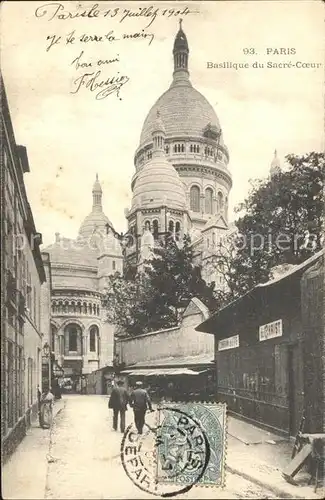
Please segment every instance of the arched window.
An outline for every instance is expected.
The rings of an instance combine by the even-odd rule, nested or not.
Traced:
[[[72,303],[72,310],[74,314],[76,311],[76,305],[74,301]]]
[[[173,233],[174,231],[174,222],[171,220],[170,219],[168,229],[170,233]]]
[[[177,151],[177,146],[175,143],[173,150],[174,148],[174,153],[178,152]]]
[[[69,355],[69,353],[74,353],[78,355],[82,355],[81,334],[81,329],[79,325],[75,324],[68,324],[64,331],[65,345],[65,355]]]
[[[210,214],[212,214],[213,194],[213,190],[210,188],[206,188],[205,193],[205,213]]]
[[[83,304],[83,314],[87,314],[87,305],[85,301]]]
[[[185,146],[183,143],[181,146],[181,152],[185,152]]]
[[[190,152],[194,152],[193,151],[195,147],[195,145],[194,147],[191,143],[190,148]]]
[[[144,229],[147,230],[151,231],[149,230],[151,230],[151,226],[150,221],[146,220],[148,221],[145,221]]]
[[[165,153],[168,154],[169,154],[169,145],[166,145],[165,148]]]
[[[80,314],[81,314],[81,310],[82,306],[81,308],[81,302],[78,302],[77,305],[77,313]]]
[[[223,209],[223,194],[220,192],[218,192],[218,207],[219,211],[222,211]]]
[[[101,315],[100,314],[100,309],[98,304],[97,306],[97,316]]]
[[[112,270],[115,270],[116,268],[116,263],[114,259],[112,262]]]
[[[190,190],[190,209],[195,212],[200,212],[200,188],[197,186],[192,186]]]
[[[98,333],[98,328],[97,326],[93,326],[90,328],[89,339],[89,351],[91,352],[95,352],[97,351],[98,339],[99,331]]]
[[[216,245],[216,237],[215,233],[212,233],[212,244],[214,248]]]
[[[96,306],[97,305],[93,304],[93,314],[96,315]]]
[[[153,223],[153,235],[155,240],[159,239],[158,238],[159,231],[158,224],[158,220],[154,220]]]

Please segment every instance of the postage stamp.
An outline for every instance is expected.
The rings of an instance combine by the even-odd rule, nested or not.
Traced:
[[[157,456],[156,465],[157,482],[174,484],[212,486],[224,486],[224,478],[226,442],[226,405],[217,403],[213,404],[203,403],[170,403],[158,408],[158,433],[156,443]]]
[[[121,461],[128,478],[141,490],[159,497],[171,497],[188,492],[194,485],[203,486],[224,487],[224,479],[226,443],[226,405],[217,403],[167,403],[158,407],[154,425],[145,424],[143,433],[139,434],[133,424],[129,425],[124,434],[121,445]]]

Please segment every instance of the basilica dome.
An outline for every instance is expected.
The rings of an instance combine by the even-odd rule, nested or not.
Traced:
[[[158,109],[166,129],[166,138],[181,136],[203,136],[204,129],[210,124],[220,130],[220,124],[216,114],[213,108],[202,94],[193,88],[189,80],[184,79],[183,83],[172,84],[170,88],[159,98],[150,110],[145,120],[142,130],[140,140],[140,147],[153,141],[152,136],[153,126]]]
[[[168,90],[163,93],[150,110],[144,122],[140,138],[140,148],[145,145],[151,142],[152,138],[153,127],[158,109],[165,127],[166,139],[183,136],[188,137],[203,137],[207,127],[211,127],[217,133],[221,131],[218,118],[213,108],[205,97],[193,87],[189,79],[188,62],[189,51],[187,39],[180,21],[180,27],[175,39],[173,51],[174,65],[173,80]],[[219,143],[223,145],[222,134]]]
[[[100,212],[92,211],[84,220],[81,225],[79,231],[79,236],[83,238],[88,238],[92,236],[94,232],[98,232],[101,234],[106,234],[106,227],[108,223],[111,227],[112,224],[106,215],[102,211]]]

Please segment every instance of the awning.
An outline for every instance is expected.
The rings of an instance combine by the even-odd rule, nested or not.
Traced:
[[[188,375],[198,375],[209,370],[196,371],[185,368],[181,368],[177,369],[169,368],[171,369],[154,369],[156,370],[148,369],[142,369],[126,370],[121,373],[134,376],[155,376]]]

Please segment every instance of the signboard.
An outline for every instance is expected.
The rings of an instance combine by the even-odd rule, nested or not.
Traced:
[[[259,341],[264,341],[273,338],[282,336],[283,331],[282,324],[282,319],[280,319],[264,325],[263,325],[259,327]]]
[[[239,335],[236,335],[231,337],[223,339],[218,342],[218,351],[219,351],[236,348],[239,347]]]

